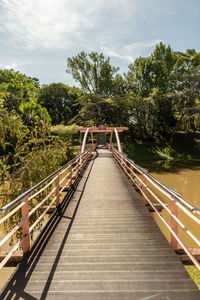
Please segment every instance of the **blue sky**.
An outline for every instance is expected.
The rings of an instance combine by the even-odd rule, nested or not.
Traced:
[[[200,0],[84,0],[0,0],[0,68],[13,68],[29,76],[36,77],[40,80],[41,84],[55,82],[62,82],[71,85],[75,84],[70,75],[66,73],[67,58],[75,55],[82,50],[86,52],[96,51],[103,52],[105,56],[110,56],[112,65],[119,66],[121,74],[127,71],[127,67],[137,56],[149,56],[155,46],[160,41],[166,44],[170,44],[173,49],[179,51],[184,51],[188,48],[194,48],[200,52]]]

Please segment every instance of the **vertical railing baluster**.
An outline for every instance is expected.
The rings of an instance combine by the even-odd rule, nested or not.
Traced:
[[[122,155],[121,157],[121,166],[124,171],[124,163]]]
[[[149,202],[145,199],[147,198],[143,195],[145,194],[146,195],[146,178],[143,173],[142,178],[142,191],[144,194],[142,194],[142,200],[144,203],[145,204],[146,204]]]
[[[72,183],[72,165],[70,165],[69,170],[69,187],[71,187]]]
[[[131,184],[134,184],[133,175],[132,170],[133,172],[133,165],[130,165],[130,177],[131,175],[130,180]]]
[[[173,199],[173,201],[172,199],[170,204],[171,212],[171,213],[178,218],[178,206],[176,204],[177,200]],[[170,226],[173,231],[178,235],[178,225],[176,221],[171,215],[170,220]],[[171,246],[175,251],[178,250],[178,242],[175,237],[174,237],[172,233],[171,234],[171,240],[170,242]]]
[[[56,176],[55,182],[56,190],[56,206],[57,208],[60,204],[60,192],[59,177],[59,172]]]
[[[29,196],[27,196],[21,200],[26,203],[22,206],[22,220],[24,220],[24,221],[22,225],[22,231],[23,243],[22,241],[23,247],[23,253],[26,253],[30,248],[30,241],[29,224]]]
[[[78,176],[80,172],[80,168],[79,163],[80,159],[78,157],[76,164],[76,170],[77,174],[76,172],[77,176]]]
[[[124,171],[126,175],[127,169],[127,161],[123,158]]]

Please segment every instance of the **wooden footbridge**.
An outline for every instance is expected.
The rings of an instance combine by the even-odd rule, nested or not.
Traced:
[[[57,171],[6,206],[1,209],[3,213],[0,223],[4,222],[21,210],[21,218],[9,234],[0,241],[0,247],[22,228],[20,238],[12,249],[0,264],[1,268],[5,265],[16,250],[22,248],[24,252],[24,257],[2,292],[0,299],[74,299],[88,300],[127,299],[161,299],[165,300],[184,299],[200,299],[200,292],[189,276],[175,251],[181,247],[200,270],[198,262],[179,237],[178,228],[188,234],[199,248],[200,242],[179,217],[177,213],[181,210],[196,223],[200,224],[199,211],[183,200],[178,193],[160,183],[153,178],[143,169],[127,158],[122,152],[118,133],[127,128],[106,128],[102,126],[98,128],[78,128],[85,133],[81,154]],[[151,205],[171,233],[171,247],[151,216],[147,207],[147,202]],[[33,244],[29,236],[38,225],[49,209],[55,206],[55,211],[39,236]],[[111,132],[111,137],[109,145],[95,147],[93,136],[94,132]],[[165,220],[155,203],[163,206],[172,220]],[[87,133],[91,133],[93,146],[85,151]],[[116,136],[118,150],[112,146],[112,140],[113,132]],[[171,200],[171,207],[167,206],[161,195]],[[133,187],[140,191],[140,196]]]

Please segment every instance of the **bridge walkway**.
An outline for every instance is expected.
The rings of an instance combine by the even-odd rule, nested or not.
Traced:
[[[170,246],[139,197],[108,150],[99,148],[97,158],[91,161],[84,173],[69,204],[49,224],[48,233],[42,236],[37,244],[23,260],[2,294],[3,299],[73,299],[90,300],[97,299],[102,300],[133,299],[200,299],[198,289],[185,270],[183,265]]]

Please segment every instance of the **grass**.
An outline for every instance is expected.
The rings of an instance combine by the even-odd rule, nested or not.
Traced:
[[[131,159],[137,162],[144,161],[154,161],[161,160],[164,158],[160,156],[152,146],[147,143],[143,142],[135,142],[135,143],[124,145],[123,146],[123,152],[125,152],[128,156]]]
[[[200,289],[200,272],[197,268],[196,266],[185,266],[186,269],[190,276],[194,281],[198,288]]]
[[[128,156],[128,157],[137,162],[157,161],[184,160],[199,159],[200,155],[200,133],[197,134],[180,132],[174,136],[174,139],[172,144],[166,141],[165,142],[153,141],[149,142],[136,140],[132,143],[123,144],[123,150]]]

